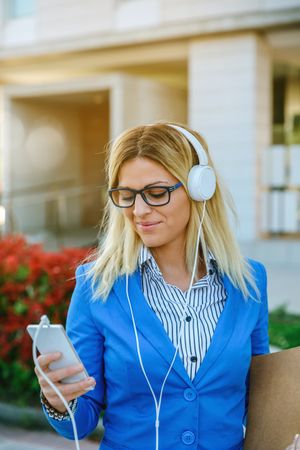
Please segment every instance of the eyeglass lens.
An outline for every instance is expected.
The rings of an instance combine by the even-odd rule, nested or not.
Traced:
[[[162,205],[168,203],[169,199],[169,193],[167,189],[162,187],[152,187],[143,190],[143,194],[144,198],[149,205],[156,206]],[[135,200],[135,193],[129,190],[124,189],[120,189],[112,192],[113,200],[116,205],[123,207],[128,207],[133,205]]]

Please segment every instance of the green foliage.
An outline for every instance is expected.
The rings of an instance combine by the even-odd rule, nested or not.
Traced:
[[[17,361],[8,363],[0,359],[0,371],[1,375],[0,392],[0,397],[1,401],[15,404],[19,406],[26,406],[35,404],[39,405],[39,391],[40,391],[37,379],[33,374],[33,367],[27,367]]]
[[[286,306],[283,305],[269,313],[269,331],[270,341],[271,345],[273,345],[283,349],[294,348],[292,347],[300,346],[300,316],[295,314],[289,313],[286,310]]]

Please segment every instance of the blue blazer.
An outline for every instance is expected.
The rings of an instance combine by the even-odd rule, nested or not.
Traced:
[[[160,411],[159,450],[241,450],[243,445],[243,424],[247,409],[248,373],[252,355],[269,353],[266,273],[263,264],[250,260],[261,295],[261,301],[245,300],[239,290],[234,287],[226,275],[222,279],[228,296],[209,348],[193,381],[188,376],[178,354],[165,386]],[[67,318],[67,331],[89,374],[95,378],[97,383],[95,390],[79,397],[75,417],[78,429],[79,438],[85,437],[96,427],[101,410],[106,406],[104,418],[105,433],[100,450],[155,450],[155,409],[152,395],[139,365],[133,327],[125,291],[125,276],[117,279],[106,303],[99,301],[91,302],[91,281],[84,275],[88,265],[78,266],[76,273],[76,287],[73,294]],[[171,364],[175,349],[160,321],[149,306],[142,292],[140,274],[138,269],[129,279],[129,293],[139,335],[143,363],[157,398],[164,378]],[[49,422],[60,434],[70,439],[74,438],[70,420],[57,421],[48,417]]]

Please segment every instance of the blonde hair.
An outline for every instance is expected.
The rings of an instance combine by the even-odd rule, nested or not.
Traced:
[[[187,175],[192,166],[199,163],[198,157],[193,147],[181,133],[168,125],[168,123],[159,122],[155,124],[131,128],[123,132],[113,143],[109,152],[106,167],[109,188],[116,187],[118,183],[119,170],[126,161],[139,157],[148,158],[159,163],[182,183],[187,192]],[[136,270],[142,241],[120,209],[114,206],[109,198],[105,207],[102,225],[99,236],[99,246],[95,253],[88,258],[94,261],[86,274],[92,278],[92,285],[94,289],[93,300],[100,299],[105,302],[115,281],[120,275],[131,274]],[[247,285],[247,281],[259,297],[259,293],[251,271],[251,267],[241,254],[236,240],[230,228],[226,210],[226,204],[236,218],[232,197],[217,175],[217,182],[215,194],[206,204],[206,209],[202,229],[200,248],[206,261],[208,249],[212,252],[222,275],[226,274],[235,287],[240,289],[245,299],[250,295]],[[186,264],[189,272],[192,273],[195,248],[200,219],[203,209],[203,202],[196,202],[190,199],[191,206],[190,219],[187,227],[186,240]],[[184,125],[173,123],[187,129],[198,139],[207,153],[209,165],[214,167],[208,151],[207,144],[201,135]]]

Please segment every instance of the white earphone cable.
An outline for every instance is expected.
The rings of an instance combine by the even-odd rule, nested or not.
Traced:
[[[191,289],[194,281],[198,258],[198,252],[203,221],[204,219],[206,205],[206,201],[204,201],[202,214],[200,222],[199,227],[197,238],[193,269],[190,284],[187,293],[183,313],[181,319],[180,318],[181,323],[179,335],[175,353],[170,366],[165,377],[160,390],[159,400],[158,402],[151,384],[146,373],[141,356],[139,340],[135,321],[132,307],[129,295],[128,288],[128,276],[126,273],[126,294],[131,314],[135,337],[138,356],[141,368],[150,390],[154,400],[156,415],[155,425],[156,433],[156,444],[155,449],[159,450],[159,419],[162,397],[165,384],[171,370],[175,361],[178,351],[183,331],[184,318],[186,313],[187,308]]]
[[[73,412],[71,410],[67,402],[57,387],[53,383],[41,368],[39,363],[37,359],[37,342],[38,336],[43,326],[49,325],[49,320],[47,316],[43,315],[41,319],[36,332],[34,336],[32,347],[33,359],[38,371],[55,392],[63,403],[69,414],[72,424],[76,450],[80,450],[79,442],[78,437],[77,428]]]

